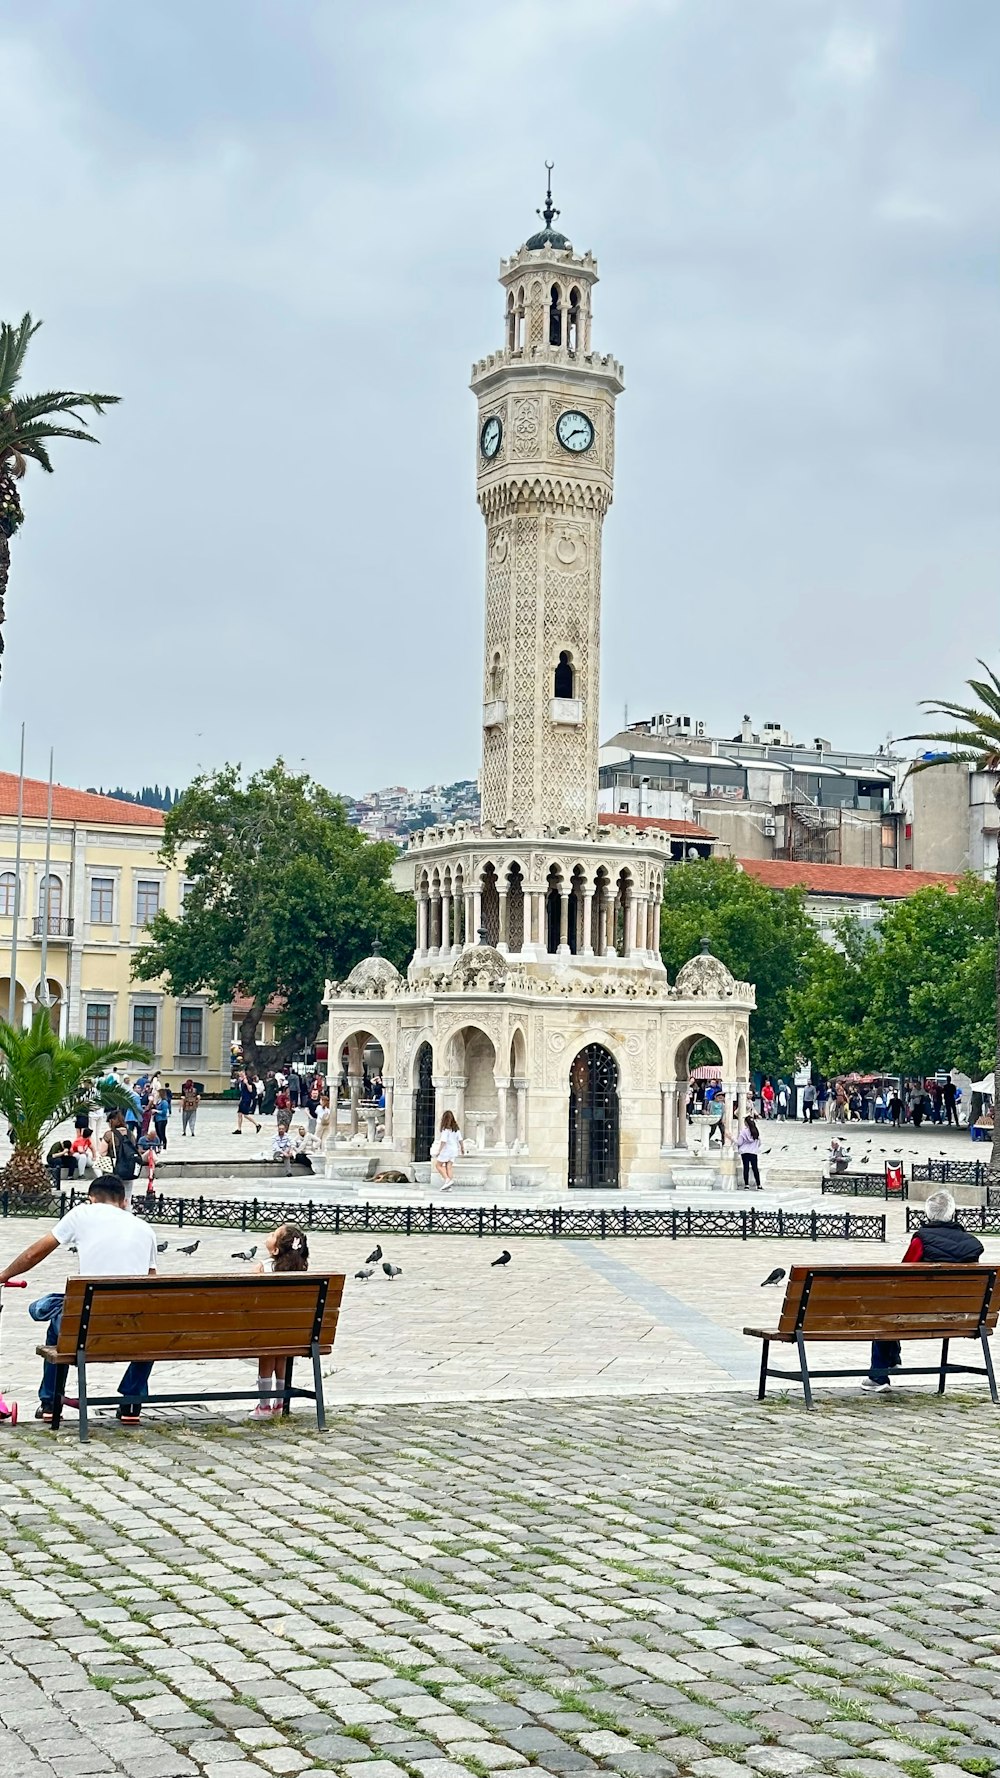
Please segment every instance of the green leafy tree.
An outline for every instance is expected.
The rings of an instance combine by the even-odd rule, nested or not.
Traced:
[[[952,725],[941,730],[901,737],[905,740],[928,743],[946,750],[915,763],[910,769],[913,774],[930,770],[944,763],[964,763],[992,778],[994,797],[1000,809],[1000,678],[980,659],[986,679],[970,679],[966,682],[976,701],[969,704],[948,700],[923,700],[922,705],[931,715],[942,717]],[[994,980],[994,1033],[993,1052],[995,1074],[1000,1074],[1000,953],[999,949]],[[1000,1179],[1000,1126],[995,1126],[990,1167],[991,1177]],[[998,855],[994,889],[994,926],[1000,931],[1000,859]]]
[[[875,940],[854,914],[848,913],[834,925],[836,944],[819,943],[809,956],[802,980],[790,990],[784,1037],[785,1048],[813,1065],[818,1072],[829,1077],[863,1067],[865,1059],[862,1029],[867,1006],[866,965]]]
[[[53,471],[46,444],[54,438],[68,438],[97,443],[97,439],[84,428],[80,410],[89,409],[101,414],[105,408],[118,402],[119,396],[53,391],[38,395],[16,395],[28,347],[41,324],[25,314],[19,324],[0,323],[0,656],[4,649],[3,628],[10,559],[9,541],[24,520],[16,482],[24,476],[27,460],[33,460],[49,473]],[[64,423],[66,418],[76,423],[70,427]]]
[[[699,949],[703,936],[712,951],[738,978],[756,983],[758,1005],[750,1020],[751,1067],[769,1074],[791,1067],[796,1054],[784,1038],[791,991],[802,981],[820,942],[805,912],[802,890],[770,890],[728,859],[688,860],[665,873],[661,929],[661,954],[671,977]]]
[[[884,911],[875,942],[867,950],[860,978],[864,1009],[859,1048],[865,1067],[921,1077],[940,1067],[955,1067],[977,1078],[989,1064],[995,1038],[996,933],[993,886],[968,875],[953,894],[943,887],[929,887]]]
[[[45,1138],[83,1103],[94,1102],[91,1084],[114,1068],[151,1059],[147,1051],[125,1040],[97,1046],[78,1036],[61,1040],[54,1031],[46,1008],[38,1008],[30,1027],[24,1031],[0,1019],[0,1116],[5,1117],[15,1147],[3,1173],[4,1185],[23,1194],[49,1190],[50,1180],[40,1151]],[[110,1108],[127,1106],[130,1095],[112,1086],[101,1088],[101,1102]]]
[[[137,980],[165,979],[172,995],[208,992],[219,1006],[245,996],[251,1003],[239,1027],[245,1060],[260,1069],[286,1060],[315,1039],[323,1016],[324,980],[341,978],[381,940],[383,951],[402,968],[412,951],[413,901],[393,891],[388,874],[397,850],[389,843],[372,843],[348,823],[340,800],[307,777],[288,774],[281,760],[243,782],[238,765],[197,778],[166,815],[162,856],[169,865],[181,859],[188,887],[179,919],[160,911],[150,926],[148,939],[135,953],[132,972]],[[256,1036],[266,1008],[272,1000],[281,1003],[276,1045],[260,1046]]]

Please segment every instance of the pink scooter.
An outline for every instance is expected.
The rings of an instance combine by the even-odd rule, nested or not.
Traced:
[[[8,1402],[0,1392],[0,1424],[16,1425],[18,1418],[18,1405],[16,1401]],[[27,1288],[27,1280],[10,1280],[4,1288]]]

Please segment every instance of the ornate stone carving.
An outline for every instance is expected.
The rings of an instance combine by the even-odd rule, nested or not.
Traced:
[[[679,998],[698,998],[725,999],[732,998],[736,979],[720,960],[708,953],[701,953],[684,964],[676,977],[675,992]]]
[[[541,402],[539,397],[532,396],[515,400],[513,406],[513,454],[515,458],[531,457],[537,454],[541,422]]]

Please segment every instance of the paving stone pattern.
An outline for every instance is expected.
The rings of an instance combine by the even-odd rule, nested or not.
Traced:
[[[724,1397],[337,1408],[326,1439],[301,1426],[163,1422],[136,1432],[101,1427],[89,1448],[30,1427],[0,1434],[0,1770],[5,1778],[183,1778],[250,1778],[335,1771],[345,1778],[476,1778],[526,1765],[555,1778],[606,1771],[655,1778],[686,1772],[716,1778],[825,1772],[860,1778],[948,1778],[1000,1770],[1000,1419],[980,1399],[910,1394],[887,1400],[834,1399],[809,1416],[797,1403]]]

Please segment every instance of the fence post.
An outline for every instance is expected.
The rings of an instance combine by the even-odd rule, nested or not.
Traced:
[[[606,1213],[603,1207],[600,1211],[600,1236],[602,1240],[606,1238]]]
[[[478,1237],[482,1240],[484,1233],[484,1208],[480,1206],[478,1214]]]
[[[814,1242],[818,1238],[817,1213],[813,1209],[810,1213],[811,1238]]]
[[[686,1232],[689,1237],[691,1233],[691,1208],[689,1205],[686,1210]]]
[[[627,1206],[623,1205],[622,1212],[622,1229],[623,1235],[627,1235],[628,1229],[628,1211]]]
[[[741,1239],[745,1242],[747,1238],[747,1213],[745,1209],[740,1211],[741,1221]]]
[[[408,1237],[411,1233],[411,1206],[407,1205],[405,1208],[405,1233]]]
[[[777,1214],[778,1216],[778,1229],[779,1237],[784,1238],[784,1212],[783,1208],[779,1206]]]
[[[340,1233],[340,1206],[339,1202],[335,1206],[335,1233]]]
[[[199,1221],[204,1222],[204,1197],[199,1195]]]
[[[184,1198],[178,1198],[178,1228],[181,1229],[184,1225]]]
[[[247,1204],[246,1200],[242,1200],[241,1205],[241,1232],[245,1233],[247,1226]]]

